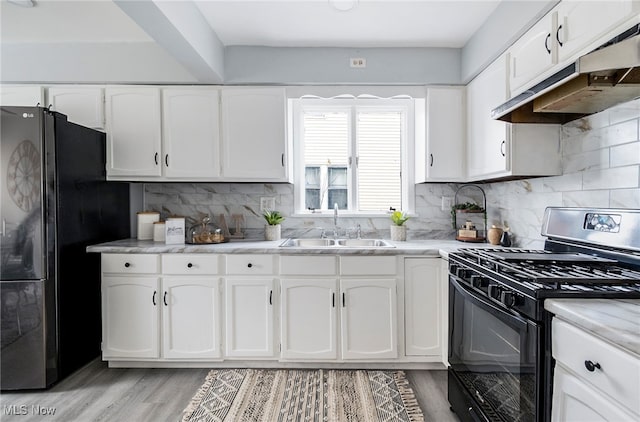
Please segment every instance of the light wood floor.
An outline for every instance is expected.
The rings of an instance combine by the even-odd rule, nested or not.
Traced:
[[[106,363],[96,360],[47,391],[25,392],[3,392],[0,396],[0,421],[5,422],[51,421],[70,422],[144,422],[179,421],[183,410],[203,382],[209,369],[125,369],[107,368]],[[444,422],[458,420],[450,410],[446,397],[446,371],[406,371],[407,375],[425,415],[425,421]],[[54,415],[37,414],[37,406],[44,409],[51,408],[55,410]]]

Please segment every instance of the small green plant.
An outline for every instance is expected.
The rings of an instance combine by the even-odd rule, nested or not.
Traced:
[[[264,211],[263,216],[265,219],[268,225],[277,225],[281,223],[285,219],[279,211],[273,210],[268,210]]]
[[[393,223],[394,224],[398,226],[402,226],[410,217],[405,214],[407,213],[400,211],[394,211],[391,215],[391,219]]]
[[[475,203],[471,202],[467,202],[463,203],[454,204],[451,208],[451,213],[453,230],[457,228],[455,223],[456,221],[456,210],[480,211],[479,212],[486,211],[482,207]]]

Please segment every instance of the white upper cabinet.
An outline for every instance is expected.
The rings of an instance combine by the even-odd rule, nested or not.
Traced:
[[[106,105],[107,161],[107,178],[113,177],[132,180],[137,177],[160,176],[162,172],[161,161],[161,116],[160,89],[153,87],[109,87],[105,89]]]
[[[494,62],[472,81],[467,88],[468,108],[467,176],[470,181],[515,177],[560,175],[561,171],[560,142],[560,126],[555,124],[513,124],[491,119],[491,110],[505,101],[507,89],[506,80],[506,63],[504,54]]]
[[[525,89],[530,87],[527,85],[533,80],[544,74],[557,63],[557,45],[554,41],[554,37],[557,17],[556,13],[549,13],[539,21],[517,41],[508,50],[510,60],[509,65],[509,83],[511,91],[511,96],[515,96]]]
[[[625,26],[620,26],[631,16],[633,11],[640,9],[640,2],[629,0],[617,0],[613,1],[563,1],[557,6],[558,24],[555,34],[555,41],[559,44],[558,57],[560,62],[574,60],[578,56],[588,52],[591,48],[593,43],[600,44],[624,30],[629,29]],[[606,39],[599,39],[602,35]]]
[[[66,115],[69,121],[91,128],[98,129],[104,129],[105,122],[104,93],[104,88],[98,87],[56,86],[47,89],[47,97],[51,110],[59,112]]]
[[[218,178],[220,174],[219,100],[219,89],[199,87],[197,88],[166,88],[162,90],[162,122],[163,152],[162,163],[164,176],[171,179],[184,179],[193,180]]]
[[[489,66],[470,83],[467,88],[467,109],[468,129],[467,152],[467,175],[469,179],[474,179],[495,173],[507,171],[506,150],[506,123],[491,119],[491,110],[502,103],[507,99],[507,91],[506,72],[507,66],[505,56],[501,56]]]
[[[465,175],[466,108],[465,87],[443,87],[427,87],[425,118],[425,139],[416,139],[416,183],[431,182],[464,181]]]
[[[222,140],[223,148],[222,175],[225,180],[236,181],[255,181],[290,182],[288,159],[288,144],[286,132],[286,102],[284,88],[222,88]]]
[[[0,105],[5,106],[34,106],[38,105],[44,107],[45,105],[44,88],[40,86],[4,85],[0,85]]]

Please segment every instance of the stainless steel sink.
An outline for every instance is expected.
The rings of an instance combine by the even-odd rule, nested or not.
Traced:
[[[321,248],[327,247],[334,248],[383,248],[393,248],[395,246],[385,240],[379,239],[313,239],[291,238],[283,242],[279,247]]]
[[[279,246],[284,247],[326,247],[335,245],[335,239],[295,239],[291,238],[293,239],[288,239]]]
[[[337,241],[339,246],[352,247],[393,247],[395,246],[386,241],[381,239],[341,239]]]

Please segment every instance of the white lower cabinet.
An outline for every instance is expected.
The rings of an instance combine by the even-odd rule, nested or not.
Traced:
[[[444,283],[441,259],[433,258],[405,258],[404,263],[405,274],[404,282],[405,330],[405,353],[409,356],[441,356],[443,352],[444,334],[443,326],[446,315],[444,311],[446,298],[443,291]]]
[[[212,277],[188,276],[164,277],[162,281],[162,331],[163,347],[162,354],[164,358],[192,359],[217,358],[221,356],[220,321],[221,317],[219,291],[219,279]]]
[[[318,362],[369,363],[442,362],[445,327],[446,293],[441,278],[445,269],[438,258],[356,255],[305,255],[182,253],[152,254],[104,253],[102,257],[103,358],[118,366],[158,362],[165,365],[227,360],[251,360],[308,363]]]
[[[103,276],[102,283],[102,329],[103,333],[102,350],[104,359],[117,358],[159,358],[159,328],[160,324],[159,301],[160,281],[158,277],[142,276]]]
[[[281,279],[281,358],[286,359],[311,359],[334,360],[338,358],[337,347],[337,279]]]
[[[274,304],[276,299],[274,291],[274,278],[250,278],[229,278],[225,280],[225,357],[274,357]]]
[[[341,354],[343,359],[386,359],[398,357],[397,339],[396,294],[396,279],[340,279],[341,301]]]
[[[586,330],[558,318],[554,317],[552,321],[552,354],[556,361],[554,376],[552,410],[552,421],[640,421],[640,357],[592,334]]]

